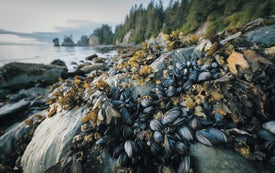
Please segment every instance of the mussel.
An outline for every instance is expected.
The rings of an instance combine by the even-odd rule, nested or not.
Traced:
[[[157,131],[156,130],[153,134],[153,138],[155,142],[160,143],[162,143],[164,139],[163,134],[161,132]]]
[[[188,141],[192,141],[193,139],[193,135],[191,130],[187,127],[182,127],[178,129],[177,134],[179,135],[180,139]]]
[[[166,112],[161,120],[161,123],[164,125],[171,123],[178,118],[181,114],[181,110],[179,108],[175,107]]]
[[[129,158],[132,158],[135,153],[136,153],[138,149],[134,141],[130,140],[127,140],[124,144],[124,149],[126,153]]]
[[[162,127],[161,123],[159,123],[161,122],[155,119],[152,119],[150,122],[150,128],[155,131],[160,131]]]
[[[191,161],[190,156],[185,156],[181,162],[180,161],[177,173],[188,173],[191,167]]]

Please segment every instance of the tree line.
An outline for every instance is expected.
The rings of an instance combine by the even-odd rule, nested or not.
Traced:
[[[197,30],[206,21],[209,23],[208,28],[214,27],[218,31],[225,29],[233,29],[234,27],[238,27],[254,19],[275,14],[275,0],[221,0],[217,1],[209,0],[170,0],[168,7],[164,9],[162,0],[156,1],[152,0],[146,8],[142,4],[133,6],[128,15],[126,15],[124,23],[117,25],[114,33],[109,25],[105,24],[93,31],[93,35],[98,36],[100,44],[113,44],[116,42],[122,42],[125,35],[130,32],[130,43],[140,43],[152,36],[156,37],[160,31],[168,34],[175,30],[179,31],[185,34],[191,33]]]

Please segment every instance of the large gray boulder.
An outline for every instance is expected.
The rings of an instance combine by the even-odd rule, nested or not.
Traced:
[[[261,27],[261,28],[254,30],[251,31],[245,34],[246,37],[247,35],[247,40],[251,42],[259,45],[263,47],[270,47],[275,45],[275,25],[271,25],[269,26]]]
[[[1,124],[6,120],[8,120],[16,115],[21,115],[21,112],[24,112],[27,107],[28,107],[30,103],[31,102],[23,99],[15,103],[11,103],[7,104],[0,108],[0,119],[1,123],[0,124]],[[19,118],[18,116],[17,118]]]
[[[51,84],[57,81],[59,77],[61,77],[67,73],[67,68],[65,67],[54,65],[35,64],[14,62],[15,63],[10,63],[0,68],[0,89],[4,88],[15,89],[19,89],[23,87],[28,87],[32,86],[37,83],[46,84],[46,85]]]
[[[194,160],[195,164],[194,168],[196,173],[256,173],[257,171],[255,167],[248,161],[235,152],[232,151],[228,149],[223,148],[219,148],[209,147],[199,143],[190,146],[190,153]]]
[[[69,111],[62,111],[54,116],[50,118],[46,118],[38,127],[35,131],[34,135],[31,141],[28,145],[22,157],[22,167],[25,172],[31,172],[42,173],[50,167],[54,165],[68,152],[69,146],[71,143],[74,135],[76,135],[80,130],[81,123],[80,119],[88,112],[83,107],[78,109]]]

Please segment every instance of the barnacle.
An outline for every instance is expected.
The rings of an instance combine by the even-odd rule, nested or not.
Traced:
[[[218,48],[218,42],[214,42],[209,49],[208,51],[207,49],[207,54],[210,56],[212,56]]]
[[[237,75],[238,73],[237,66],[238,66],[244,71],[248,69],[249,67],[248,63],[247,62],[244,58],[243,54],[236,52],[234,52],[228,57],[227,61],[229,69],[232,74]]]
[[[27,119],[24,121],[26,125],[32,125],[33,124],[33,120],[31,119]]]
[[[51,117],[57,112],[57,106],[55,105],[51,107],[49,111],[47,116],[50,118]]]

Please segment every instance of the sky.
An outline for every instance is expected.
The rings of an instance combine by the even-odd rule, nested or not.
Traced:
[[[103,24],[108,24],[114,28],[118,24],[122,23],[133,5],[142,3],[146,7],[151,0],[0,0],[0,30],[24,33],[32,33],[36,32],[49,33],[61,33],[61,32],[69,34],[74,33],[90,34],[95,29]],[[170,0],[162,0],[164,5],[167,6]]]

